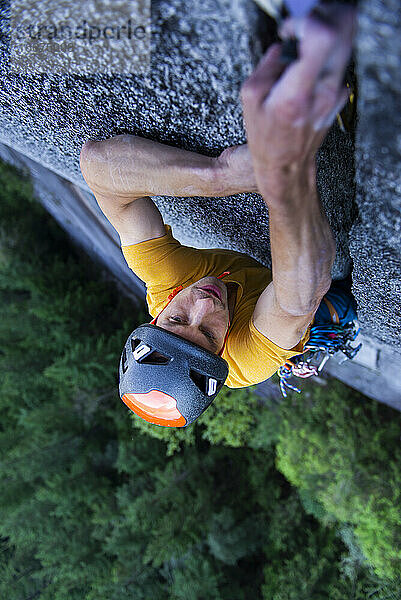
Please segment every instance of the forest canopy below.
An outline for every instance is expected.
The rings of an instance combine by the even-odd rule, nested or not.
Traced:
[[[0,162],[0,414],[0,597],[9,600],[131,600],[247,600],[251,598],[263,600],[398,600],[401,596],[401,415],[389,407],[369,399],[333,380],[323,387],[311,386],[301,396],[291,393],[280,402],[254,394],[254,388],[235,390],[225,388],[198,421],[186,429],[167,429],[148,424],[131,413],[118,396],[118,364],[123,345],[131,330],[149,318],[145,303],[139,310],[121,295],[96,264],[75,245],[35,198],[28,176]]]

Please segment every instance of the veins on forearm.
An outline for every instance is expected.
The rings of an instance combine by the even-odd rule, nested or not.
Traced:
[[[306,313],[313,309],[315,305],[327,291],[331,281],[331,269],[335,256],[335,241],[329,224],[319,199],[315,186],[303,185],[296,185],[292,182],[290,194],[286,193],[281,199],[281,203],[277,203],[269,209],[269,223],[271,247],[273,279],[279,303],[290,312]]]

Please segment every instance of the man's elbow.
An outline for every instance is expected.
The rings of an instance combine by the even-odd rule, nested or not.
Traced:
[[[106,191],[110,191],[110,162],[109,149],[107,144],[108,140],[98,141],[88,140],[82,146],[80,154],[80,167],[81,173],[85,181],[93,193],[102,193]]]
[[[113,171],[113,165],[119,165],[124,154],[124,150],[129,140],[134,136],[126,135],[117,135],[110,138],[99,141],[89,140],[84,143],[81,149],[80,156],[80,167],[83,178],[92,190],[105,191],[112,192],[114,188]]]
[[[93,179],[93,168],[96,164],[100,157],[99,155],[100,151],[97,145],[99,142],[88,140],[83,145],[81,149],[80,156],[80,169],[83,177],[88,185],[90,186]]]

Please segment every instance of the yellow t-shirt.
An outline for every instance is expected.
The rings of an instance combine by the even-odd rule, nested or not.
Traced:
[[[304,346],[309,339],[310,325],[299,343],[290,350],[282,349],[272,342],[256,329],[252,321],[252,315],[257,301],[260,295],[272,280],[271,271],[254,259],[243,253],[221,249],[197,249],[183,245],[173,237],[170,225],[165,224],[166,234],[161,237],[122,247],[122,251],[129,267],[147,285],[147,294],[146,298],[150,315],[155,318],[167,304],[169,294],[177,287],[181,285],[185,288],[206,276],[218,277],[227,270],[231,273],[220,278],[223,283],[236,282],[238,286],[233,318],[222,357],[226,360],[229,366],[229,374],[224,384],[231,388],[247,387],[264,381],[273,375],[286,360],[304,351]]]

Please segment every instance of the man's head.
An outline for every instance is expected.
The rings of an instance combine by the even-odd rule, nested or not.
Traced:
[[[230,324],[228,289],[218,278],[209,276],[201,279],[187,288],[177,287],[169,297],[169,303],[153,322],[141,325],[132,332],[124,346],[120,361],[120,373],[119,389],[121,399],[131,410],[146,421],[163,426],[184,427],[194,422],[210,405],[221,389],[229,373],[228,363],[221,356]]]
[[[210,405],[223,386],[229,374],[229,366],[224,358],[201,345],[153,323],[143,323],[132,332],[124,345],[120,360],[119,373],[119,391],[121,399],[136,414],[148,422],[163,426],[184,427],[194,422]],[[171,293],[169,301],[175,297]],[[190,315],[188,322],[192,323]]]
[[[201,279],[190,286],[182,290],[174,297],[157,318],[156,325],[172,332],[216,354],[222,349],[229,324],[228,288],[219,278],[209,276]],[[220,298],[213,294],[212,287],[217,288]]]

